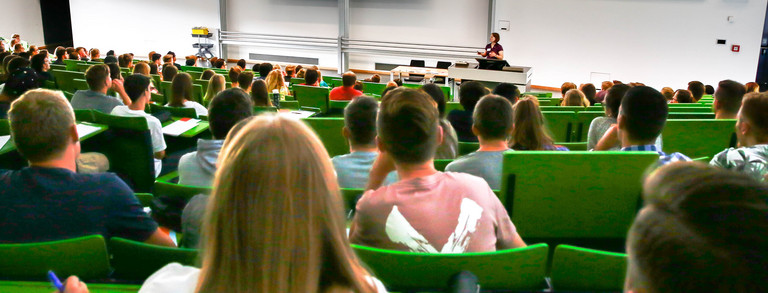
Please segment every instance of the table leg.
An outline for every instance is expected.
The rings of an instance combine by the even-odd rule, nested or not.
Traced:
[[[394,74],[391,70],[390,72],[390,81],[393,81],[394,79]]]

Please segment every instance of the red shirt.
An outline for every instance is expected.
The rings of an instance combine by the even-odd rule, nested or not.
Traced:
[[[352,87],[347,87],[341,86],[343,87],[337,87],[330,91],[330,100],[351,100],[356,97],[364,95],[361,91],[357,90]]]

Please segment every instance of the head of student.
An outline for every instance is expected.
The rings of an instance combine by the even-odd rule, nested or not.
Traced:
[[[273,70],[266,76],[265,83],[266,81],[268,91],[270,91],[274,89],[278,89],[279,90],[285,87],[285,81],[282,74],[279,70]]]
[[[90,56],[92,61],[95,60],[100,59],[100,50],[96,48],[92,48],[89,53]]]
[[[510,148],[518,150],[543,150],[553,145],[553,141],[545,126],[543,116],[539,108],[538,101],[533,97],[526,97],[518,101],[513,108],[512,122],[513,126],[512,133],[510,136]]]
[[[196,66],[196,64],[197,58],[185,58],[185,66]],[[193,57],[192,55],[191,57]]]
[[[348,71],[342,75],[342,85],[345,87],[350,87],[354,86],[356,81],[357,81],[357,77],[354,72]]]
[[[494,32],[492,32],[490,37],[489,40],[491,43],[498,43],[500,39],[500,35],[498,33]]]
[[[561,93],[564,98],[565,95],[568,91],[573,89],[577,89],[577,85],[571,82],[566,82],[561,85]]]
[[[376,148],[375,140],[376,136],[376,123],[378,108],[378,103],[374,98],[366,96],[361,96],[353,99],[344,109],[344,117],[345,125],[343,129],[343,135],[349,142],[352,148]]]
[[[199,292],[250,292],[257,288],[266,292],[319,292],[334,289],[352,292],[370,292],[374,290],[365,279],[367,274],[357,260],[347,239],[341,198],[331,162],[322,143],[309,127],[298,120],[280,115],[264,114],[242,122],[228,135],[223,147],[203,228],[204,242]],[[285,150],[304,150],[294,154]],[[239,178],[255,178],[256,182]],[[236,238],[243,241],[231,241]]]
[[[246,60],[244,59],[239,59],[236,64],[238,66],[244,69],[246,68],[247,64],[246,65]]]
[[[444,92],[442,90],[439,86],[433,83],[428,83],[421,87],[421,90],[428,94],[435,102],[437,106],[439,113],[441,119],[445,117],[446,103]]]
[[[217,94],[211,101],[209,107],[209,119],[210,129],[214,139],[223,140],[234,126],[239,122],[253,116],[253,104],[247,93],[237,88],[225,90]]]
[[[670,87],[663,87],[660,92],[662,93],[667,100],[671,102],[673,99],[675,91]]]
[[[378,147],[380,151],[389,153],[397,165],[418,165],[428,162],[433,159],[438,145],[442,142],[442,131],[439,125],[439,113],[432,100],[427,94],[414,89],[398,88],[393,90],[382,98],[377,122],[378,136]]]
[[[209,69],[208,69],[204,71],[203,72],[200,78],[202,80],[208,80],[216,74],[213,70]]]
[[[619,84],[611,87],[608,91],[605,98],[603,105],[604,105],[605,113],[607,117],[611,117],[615,119],[618,117],[620,105],[623,98],[626,93],[630,88],[629,86],[623,84]]]
[[[614,85],[613,82],[609,81],[603,81],[601,84],[601,90],[605,91],[609,89]]]
[[[572,89],[565,93],[562,103],[562,106],[577,106],[584,107],[588,106],[588,103],[585,94],[581,91],[577,89]]]
[[[261,77],[264,78],[273,70],[273,66],[271,63],[266,62],[261,64],[260,63],[258,71]]]
[[[159,63],[162,57],[162,55],[158,53],[153,53],[150,58],[151,62],[157,64]]]
[[[39,87],[39,80],[35,70],[28,68],[20,68],[10,72],[0,95],[6,97],[8,100],[13,101],[29,90],[34,89]]]
[[[713,95],[715,92],[715,90],[713,86],[711,85],[705,85],[705,94],[709,95]]]
[[[702,82],[698,81],[692,81],[688,83],[688,89],[691,93],[695,102],[696,102],[702,98],[705,93],[705,86]]]
[[[619,112],[618,119],[619,136],[624,138],[622,141],[623,147],[629,146],[624,143],[625,139],[633,145],[641,145],[652,144],[661,133],[666,123],[668,112],[668,106],[666,100],[662,94],[656,90],[652,88],[644,86],[638,86],[632,88],[627,91],[622,100]]]
[[[521,94],[519,89],[516,85],[509,83],[499,83],[494,89],[492,93],[495,95],[501,96],[507,99],[510,103],[515,104],[520,97]]]
[[[193,91],[193,85],[191,76],[187,73],[183,72],[176,75],[173,79],[171,87],[171,93],[172,93],[169,105],[175,107],[184,107],[184,103],[187,101],[193,101],[192,97]]]
[[[134,65],[133,72],[133,74],[141,74],[146,76],[150,76],[150,66],[144,61],[142,61]]]
[[[265,81],[260,79],[253,82],[250,94],[255,107],[256,106],[265,107],[269,107],[273,106],[271,99],[269,97],[269,93]]]
[[[306,86],[307,85],[315,85],[319,82],[318,79],[319,78],[318,71],[313,69],[307,69],[304,77]]]
[[[239,66],[235,66],[231,68],[230,69],[228,73],[229,79],[229,80],[234,83],[237,83],[239,75],[243,72],[242,68],[239,67]]]
[[[680,89],[675,92],[675,93],[672,100],[672,103],[695,103],[695,101],[692,94],[689,90]]]
[[[597,91],[595,85],[591,83],[585,83],[587,84],[582,84],[578,90],[582,91],[586,98],[590,103],[594,103]]]
[[[118,80],[122,79],[121,69],[117,64],[113,63],[109,63],[105,64],[109,67],[110,73],[110,78],[113,80]]]
[[[174,78],[178,73],[178,69],[174,66],[170,65],[172,66],[163,66],[162,73],[162,77],[163,81],[172,81]]]
[[[19,153],[33,165],[59,160],[65,160],[70,166],[74,168],[76,158],[80,152],[79,140],[75,124],[75,118],[73,110],[62,92],[43,89],[29,90],[12,103],[8,116],[10,124],[10,132]]]
[[[743,96],[746,94],[746,87],[741,83],[731,80],[724,80],[719,82],[718,87],[714,94],[714,106],[715,112],[720,114],[721,118],[735,118],[741,106]]]
[[[243,72],[241,73],[240,73],[237,80],[238,86],[242,89],[246,91],[249,91],[251,87],[253,81],[254,75],[252,72]]]
[[[490,93],[488,89],[481,83],[476,81],[471,81],[462,83],[459,90],[460,98],[460,103],[466,111],[472,112],[479,99],[486,95]]]
[[[513,113],[512,105],[506,98],[496,95],[491,94],[484,97],[479,101],[473,113],[473,122],[472,131],[479,139],[481,143],[488,141],[506,141],[510,135],[513,127],[512,121]]]
[[[140,74],[133,74],[126,77],[124,83],[124,88],[126,93],[129,97],[133,104],[137,104],[146,105],[149,101],[151,96],[150,87],[150,78],[144,75]]]
[[[85,77],[90,90],[100,92],[104,91],[111,87],[111,79],[109,66],[105,64],[97,64],[89,67],[86,71]]]
[[[35,55],[30,59],[31,67],[33,69],[38,73],[43,72],[47,72],[50,68],[50,60],[47,51],[44,50],[39,53]]]
[[[215,74],[209,78],[208,83],[208,87],[204,99],[205,102],[209,102],[219,93],[225,90],[226,86],[226,81],[224,76],[219,74]]]
[[[629,232],[627,241],[628,265],[626,289],[636,292],[768,292],[767,274],[768,260],[768,238],[763,235],[768,226],[768,187],[745,174],[717,168],[694,162],[679,162],[662,167],[651,174],[644,184],[644,198],[645,206],[638,214]]]
[[[742,146],[752,146],[758,144],[768,144],[768,115],[764,114],[768,112],[768,93],[750,93],[744,96],[740,110],[737,115],[736,132],[738,140]]]

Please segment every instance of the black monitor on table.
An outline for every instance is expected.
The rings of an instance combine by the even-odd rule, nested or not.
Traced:
[[[493,59],[477,58],[474,60],[477,60],[479,64],[478,69],[497,70],[503,70],[503,68],[509,66],[509,65],[506,60]]]

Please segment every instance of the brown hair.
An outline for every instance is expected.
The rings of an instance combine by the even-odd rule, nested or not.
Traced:
[[[759,84],[758,84],[755,82],[747,82],[745,86],[747,92],[759,92]]]
[[[661,92],[667,100],[672,100],[674,96],[674,90],[670,87],[665,87],[661,89]]]
[[[417,164],[426,162],[434,157],[438,143],[438,127],[440,116],[432,98],[424,92],[413,89],[403,88],[398,88],[389,92],[382,99],[377,122],[378,136],[384,149],[391,154],[394,160],[399,163]]]
[[[43,89],[34,89],[26,92],[13,102],[8,113],[11,132],[18,152],[31,162],[42,162],[57,158],[66,149],[72,138],[70,130],[76,122],[73,110],[62,92]]]
[[[178,73],[178,69],[174,66],[172,65],[168,65],[170,66],[163,66],[162,71],[162,75],[163,81],[172,81]]]
[[[496,95],[487,95],[479,100],[475,108],[473,114],[474,127],[478,130],[478,134],[482,139],[495,140],[506,140],[512,129],[512,118],[513,110],[512,105],[506,98]]]
[[[151,75],[150,74],[150,67],[148,63],[144,61],[141,61],[135,65],[133,70],[133,74],[141,74],[147,76]]]
[[[561,106],[574,106],[587,107],[589,104],[585,95],[583,92],[577,89],[568,90],[564,96]]]
[[[209,80],[216,74],[213,70],[209,69],[208,69],[204,71],[203,72],[200,78],[202,80]]]
[[[368,274],[358,261],[345,234],[345,222],[339,190],[331,162],[322,143],[309,127],[297,120],[279,115],[263,114],[241,123],[227,135],[220,157],[221,166],[216,173],[213,192],[209,200],[203,227],[204,234],[203,261],[197,292],[251,292],[255,290],[263,292],[321,292],[343,288],[355,292],[373,292],[374,288],[364,279]],[[302,149],[297,153],[287,153],[286,149]],[[240,178],[257,178],[257,183]]]
[[[237,66],[234,66],[229,70],[228,75],[230,82],[238,82],[238,78],[242,71],[243,71],[241,67]]]
[[[208,86],[204,99],[204,102],[208,103],[220,92],[226,90],[226,81],[223,75],[218,74],[214,74],[210,79],[209,77]]]
[[[743,97],[740,113],[741,113],[741,118],[747,120],[752,127],[752,129],[760,140],[765,142],[768,137],[768,115],[765,114],[768,113],[768,93],[749,93]]]
[[[517,150],[544,150],[553,145],[553,141],[550,136],[544,122],[543,116],[539,108],[538,102],[535,98],[527,97],[518,101],[515,105],[512,117],[513,127],[510,143],[510,148]]]
[[[183,72],[176,75],[173,79],[171,88],[172,90],[169,106],[176,107],[184,107],[184,101],[187,100],[192,101],[193,85],[191,77],[188,73]]]
[[[576,84],[570,82],[566,82],[561,85],[561,93],[563,96],[564,97],[567,92],[572,89],[577,89],[577,88]]]
[[[120,67],[131,67],[133,59],[133,56],[130,54],[125,53],[127,54],[123,54],[118,57],[118,63]]]
[[[264,107],[272,107],[273,105],[268,93],[266,84],[262,78],[253,82],[250,94],[252,100],[255,106]]]
[[[90,51],[90,57],[92,58],[91,62],[92,61],[98,57],[100,57],[100,50],[96,48],[92,48]]]
[[[500,40],[500,35],[498,33],[494,32],[491,35],[495,38],[495,42],[498,43]]]
[[[253,72],[242,72],[238,77],[237,81],[240,88],[247,91],[253,81],[254,76]]]
[[[693,96],[691,92],[687,90],[680,89],[676,91],[675,96],[677,99],[677,103],[695,103]]]
[[[98,91],[102,89],[105,85],[105,81],[110,77],[110,73],[109,68],[106,64],[97,64],[91,66],[87,69],[85,74],[86,80],[90,90],[94,91]]]
[[[607,90],[611,88],[614,84],[610,81],[603,81],[601,84],[601,90]]]
[[[169,54],[167,54],[162,57],[162,62],[165,63],[171,63],[173,60],[173,55]]]

